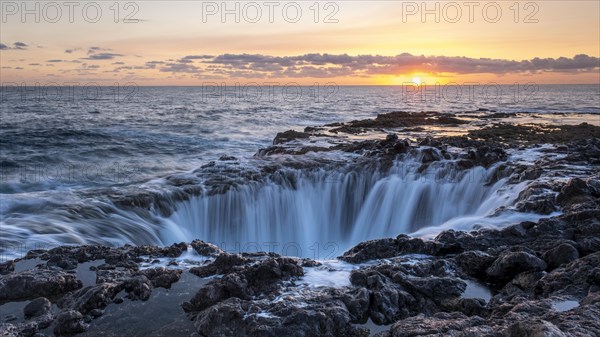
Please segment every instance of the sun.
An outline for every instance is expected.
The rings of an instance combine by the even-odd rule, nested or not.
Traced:
[[[421,79],[418,77],[413,77],[412,80],[412,82],[416,84],[416,85],[420,85],[421,83]]]

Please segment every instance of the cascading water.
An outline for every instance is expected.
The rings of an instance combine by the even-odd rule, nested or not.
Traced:
[[[419,152],[396,161],[388,171],[371,168],[282,169],[266,178],[251,182],[242,175],[228,192],[179,199],[167,189],[164,180],[158,180],[130,193],[122,193],[128,202],[116,204],[109,198],[77,198],[75,194],[67,197],[74,201],[58,207],[52,203],[45,204],[14,201],[3,205],[3,215],[1,219],[3,245],[0,250],[6,257],[19,257],[27,250],[67,244],[88,244],[121,245],[125,243],[163,245],[199,239],[217,244],[226,251],[239,252],[271,251],[286,255],[323,259],[334,258],[358,243],[373,239],[408,234],[429,238],[446,229],[469,230],[479,227],[500,227],[523,221],[535,221],[545,215],[517,212],[513,206],[518,196],[528,183],[510,184],[507,179],[494,176],[500,163],[487,169],[480,166],[465,170],[456,169],[453,160],[441,160],[429,163],[425,169]],[[211,172],[218,178],[232,171],[226,165]],[[155,202],[146,203],[148,190],[154,191]],[[44,212],[34,213],[29,210],[34,206]],[[509,160],[520,160],[517,152]],[[131,200],[141,203],[136,207]]]
[[[180,204],[175,212],[167,219],[160,234],[164,242],[177,242],[197,238],[214,243],[229,251],[246,251],[271,250],[278,253],[316,258],[333,258],[360,241],[416,232],[424,236],[436,233],[449,226],[459,229],[469,229],[476,225],[485,226],[506,222],[510,223],[530,219],[532,215],[505,210],[501,216],[496,214],[499,210],[512,205],[525,184],[508,185],[505,178],[488,184],[496,168],[477,167],[459,172],[440,162],[419,173],[407,168],[420,166],[420,162],[398,162],[386,174],[369,172],[332,173],[323,171],[290,171],[285,182],[275,181],[245,185],[218,195],[195,197]]]

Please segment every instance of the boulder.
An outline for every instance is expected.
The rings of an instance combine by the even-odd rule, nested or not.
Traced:
[[[525,251],[519,251],[515,252],[508,252],[500,255],[487,270],[486,272],[490,280],[495,283],[500,283],[509,281],[515,276],[520,273],[531,270],[536,271],[541,271],[546,269],[546,263],[537,257]]]
[[[39,297],[49,297],[63,294],[70,291],[78,289],[82,287],[82,282],[76,278],[76,275],[60,271],[44,269],[32,269],[21,272],[9,274],[0,278],[0,301],[33,299]]]
[[[56,319],[56,325],[54,329],[54,333],[58,336],[69,336],[86,331],[89,326],[83,322],[83,316],[80,312],[73,310],[67,310],[69,311],[64,311],[59,314]]]
[[[24,307],[24,317],[27,319],[34,318],[40,316],[45,315],[50,313],[52,303],[48,299],[44,297],[40,297],[33,300]]]
[[[542,259],[546,262],[550,270],[554,269],[564,264],[566,264],[576,260],[579,258],[579,253],[577,249],[570,244],[564,243],[558,246],[547,251],[542,255]]]

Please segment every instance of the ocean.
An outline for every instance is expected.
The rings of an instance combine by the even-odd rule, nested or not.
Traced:
[[[290,129],[301,130],[305,127],[375,117],[381,113],[396,111],[462,112],[466,111],[527,112],[532,116],[544,115],[548,122],[567,123],[570,116],[583,116],[588,123],[600,125],[600,85],[544,85],[430,86],[424,90],[411,86],[338,86],[330,83],[310,86],[139,87],[133,84],[117,86],[3,88],[1,100],[0,147],[0,235],[3,258],[14,258],[31,249],[61,244],[167,244],[196,238],[229,245],[230,250],[239,250],[251,243],[277,242],[278,247],[300,242],[294,249],[304,250],[299,255],[308,256],[307,251],[334,243],[336,254],[358,242],[387,235],[420,231],[432,224],[456,225],[457,219],[478,214],[483,217],[504,204],[493,197],[507,186],[501,183],[472,191],[474,184],[406,186],[406,182],[393,176],[356,177],[339,172],[338,183],[323,186],[320,182],[333,172],[296,173],[299,183],[294,187],[249,184],[221,195],[172,202],[172,209],[168,217],[156,210],[148,212],[125,210],[114,205],[111,193],[161,193],[165,177],[193,171],[224,156],[238,158],[232,165],[253,166],[257,149],[269,146],[277,133]],[[415,200],[402,200],[408,189],[414,193],[460,198],[444,206],[429,204],[409,215],[394,214],[396,204],[408,205]],[[364,226],[374,218],[380,216],[383,230],[375,230]],[[466,195],[474,200],[456,208]],[[382,199],[391,203],[387,206],[381,204]]]

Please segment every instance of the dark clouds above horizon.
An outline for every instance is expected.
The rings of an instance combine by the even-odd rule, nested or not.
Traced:
[[[600,69],[600,58],[581,54],[572,57],[546,58],[537,57],[529,60],[517,60],[440,56],[428,56],[405,53],[394,56],[371,55],[323,54],[314,53],[295,56],[274,56],[258,54],[224,54],[215,56],[205,55],[191,55],[175,60],[146,62],[153,69],[157,68],[162,72],[214,75],[228,77],[310,77],[369,76],[402,74],[415,71],[434,74],[450,73],[455,74],[517,74],[547,72],[577,73],[594,71]]]
[[[404,53],[393,56],[314,53],[292,56],[276,56],[261,54],[223,54],[217,55],[195,54],[160,60],[146,60],[142,57],[123,54],[108,48],[94,46],[86,48],[73,48],[64,50],[64,54],[76,56],[72,59],[47,59],[46,65],[61,64],[57,71],[64,73],[85,70],[86,75],[91,72],[118,73],[125,72],[129,75],[138,75],[147,78],[155,77],[149,72],[155,72],[171,74],[177,77],[186,77],[202,79],[259,78],[332,78],[338,77],[357,78],[365,78],[381,76],[396,76],[414,73],[427,73],[435,76],[481,74],[503,75],[514,74],[567,73],[571,74],[600,72],[600,58],[583,54],[579,54],[572,57],[544,58],[538,57],[527,60],[476,58],[460,56],[429,56]],[[14,43],[14,47],[0,45],[3,50],[21,48],[27,48],[25,43]],[[74,69],[66,64],[81,64]]]

